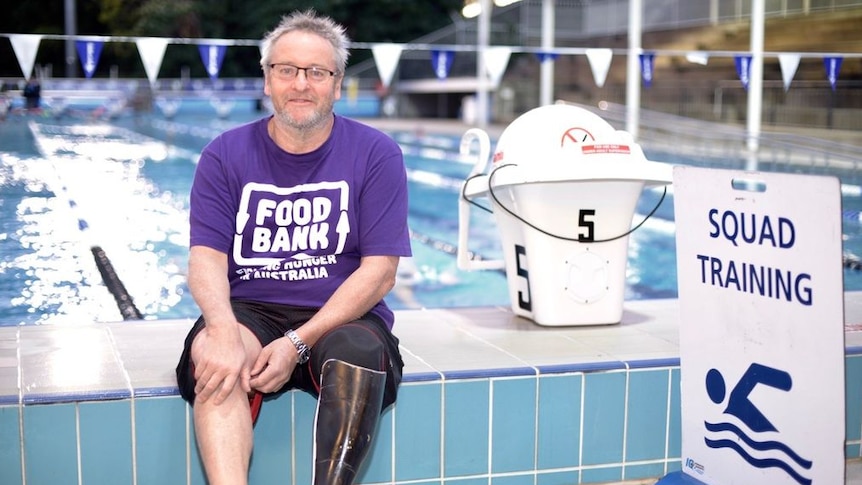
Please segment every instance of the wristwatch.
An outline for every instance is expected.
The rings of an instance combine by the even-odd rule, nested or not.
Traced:
[[[310,359],[311,349],[302,340],[296,333],[294,330],[289,330],[284,334],[291,341],[295,347],[298,355],[297,363],[302,364],[306,363]]]

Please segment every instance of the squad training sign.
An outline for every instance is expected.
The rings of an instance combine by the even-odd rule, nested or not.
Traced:
[[[682,468],[685,473],[707,484],[751,483],[778,484],[843,483],[844,459],[844,337],[840,187],[836,178],[677,167],[673,170],[680,314],[682,429]]]

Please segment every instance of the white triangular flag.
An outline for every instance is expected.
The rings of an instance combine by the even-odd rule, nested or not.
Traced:
[[[168,42],[168,40],[163,38],[137,38],[135,41],[139,51],[146,73],[151,85],[155,84]]]
[[[801,57],[801,55],[794,53],[782,53],[778,55],[784,86],[784,90],[787,91],[798,67]]]
[[[609,69],[613,54],[612,50],[608,48],[595,48],[586,50],[585,52],[591,67],[595,81],[598,87],[602,87],[605,82]]]
[[[398,64],[404,45],[387,43],[388,44],[376,44],[372,46],[372,53],[383,85],[386,89],[391,82]]]
[[[709,54],[705,52],[698,51],[694,51],[686,54],[686,59],[691,63],[702,65],[708,65]]]
[[[41,40],[43,36],[39,34],[11,34],[9,38],[23,74],[25,78],[29,79],[32,75],[32,71],[35,63],[36,56]]]
[[[496,88],[499,84],[506,69],[512,50],[510,47],[490,47],[485,52],[485,66],[487,74],[490,79],[492,88]]]

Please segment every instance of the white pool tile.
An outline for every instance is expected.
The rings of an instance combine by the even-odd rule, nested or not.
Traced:
[[[187,333],[194,321],[186,319],[173,320],[147,321],[110,324],[109,328],[119,356],[128,375],[132,388],[136,390],[171,387],[176,385],[175,367],[183,347],[183,343]]]
[[[129,384],[106,327],[98,324],[75,327],[59,327],[39,326],[22,328],[20,340],[20,360],[22,387],[25,401],[29,397],[38,398],[42,396],[63,395],[101,394],[107,391],[111,392],[129,390]]]

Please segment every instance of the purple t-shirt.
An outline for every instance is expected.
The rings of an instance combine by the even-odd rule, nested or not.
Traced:
[[[314,152],[298,155],[285,152],[267,134],[268,117],[226,131],[207,145],[201,155],[190,194],[190,244],[210,247],[228,254],[231,298],[320,308],[348,276],[359,267],[361,257],[378,255],[411,256],[407,220],[407,198],[406,175],[402,152],[393,140],[378,130],[349,119],[336,116],[332,132],[328,140]],[[371,310],[392,328],[394,316],[382,300]]]

